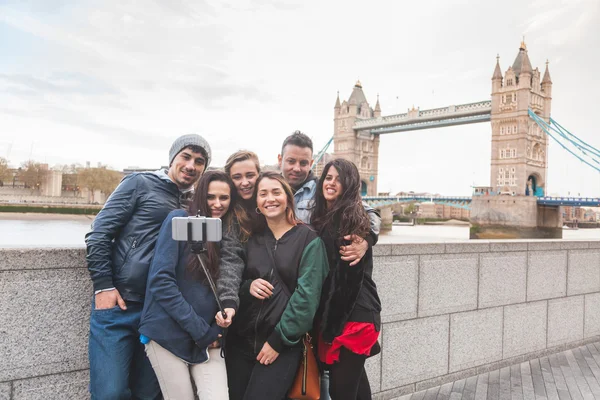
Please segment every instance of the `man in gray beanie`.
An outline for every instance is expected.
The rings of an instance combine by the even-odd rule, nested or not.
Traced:
[[[187,206],[187,202],[193,193],[194,186],[210,162],[211,150],[206,140],[199,135],[191,134],[182,136],[175,140],[169,152],[169,169],[152,172],[136,173],[126,176],[112,194],[93,222],[90,231],[86,236],[87,262],[94,289],[90,322],[89,349],[90,373],[90,390],[92,399],[116,399],[120,398],[159,399],[161,395],[157,379],[139,340],[138,328],[143,309],[148,271],[154,252],[156,239],[166,217],[173,210]]]

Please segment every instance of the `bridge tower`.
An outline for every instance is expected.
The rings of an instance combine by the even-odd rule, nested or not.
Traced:
[[[357,120],[381,117],[381,110],[378,97],[375,109],[371,108],[365,97],[360,81],[357,81],[348,100],[340,103],[339,92],[334,109],[334,157],[343,158],[352,162],[357,166],[360,173],[362,184],[362,194],[370,196],[377,195],[379,135],[371,134],[369,130],[356,131],[352,128]]]
[[[523,41],[513,65],[502,75],[498,56],[492,79],[492,99],[491,122],[492,127],[491,184],[495,192],[508,193],[516,195],[544,195],[547,187],[547,154],[548,140],[546,135],[528,115],[529,108],[546,121],[550,119],[552,83],[547,62],[543,79],[540,79],[540,72],[538,68],[532,69],[525,42]]]

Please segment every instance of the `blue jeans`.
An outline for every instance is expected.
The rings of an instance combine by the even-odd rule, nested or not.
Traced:
[[[124,400],[128,399],[145,400],[153,400],[162,398],[157,379],[150,363],[145,354],[144,348],[139,339],[138,328],[143,307],[143,303],[127,302],[127,310],[123,311],[117,306],[110,309],[96,310],[93,300],[90,321],[89,350],[90,374],[90,391],[92,400]]]

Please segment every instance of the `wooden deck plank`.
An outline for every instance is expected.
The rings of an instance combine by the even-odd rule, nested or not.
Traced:
[[[450,394],[452,390],[453,384],[453,382],[449,382],[441,386],[437,396],[437,400],[449,400]]]
[[[465,379],[460,379],[462,380],[455,381],[450,394],[450,400],[461,400],[463,395],[463,392],[466,381]]]
[[[526,400],[535,400],[536,397],[535,394],[532,376],[529,361],[520,364],[520,368],[522,385],[523,399]]]
[[[505,367],[500,370],[500,374],[499,385],[500,388],[499,393],[499,400],[511,400],[511,392],[510,371],[510,367]]]
[[[588,385],[595,399],[600,398],[600,385],[582,353],[580,348],[572,349],[572,354]]]
[[[551,366],[552,374],[560,400],[568,400],[572,398],[567,386],[566,381],[563,374],[556,354],[553,354],[548,357]]]
[[[478,376],[475,395],[475,400],[487,400],[488,385],[489,373],[483,373]]]
[[[552,368],[549,361],[548,357],[543,357],[539,359],[542,374],[544,381],[544,386],[548,400],[559,400],[558,392],[556,386],[555,380],[552,372]]]
[[[575,378],[574,371],[572,370],[564,353],[557,353],[556,357],[568,388],[570,394],[573,400],[585,400],[581,392],[577,381]]]
[[[424,400],[436,400],[437,398],[438,393],[440,389],[440,386],[436,386],[438,387],[435,387],[428,389],[427,390],[424,397]]]
[[[475,394],[478,376],[472,376],[468,378],[467,378],[463,392],[463,400],[474,400],[475,398]]]
[[[581,353],[593,374],[597,382],[600,382],[600,367],[597,362],[594,358],[588,346],[582,346],[580,349]]]
[[[579,389],[582,395],[585,400],[594,400],[594,396],[592,391],[574,355],[572,350],[568,350],[561,354],[561,358],[564,356],[572,372]]]
[[[520,364],[515,364],[510,367],[511,376],[510,380],[511,384],[511,400],[523,400],[522,380],[521,373]]]
[[[453,386],[453,382],[449,382],[441,386],[437,396],[437,400],[448,400]]]
[[[423,390],[412,394],[411,400],[423,400],[426,392],[426,390]]]
[[[487,400],[499,400],[500,384],[500,370],[495,370],[490,372],[489,371],[488,382]]]
[[[541,368],[539,359],[535,359],[530,361],[531,374],[534,390],[534,395],[537,400],[547,399],[547,397]]]

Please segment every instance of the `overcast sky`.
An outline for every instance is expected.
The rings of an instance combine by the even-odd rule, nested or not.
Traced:
[[[118,169],[133,166],[152,168],[167,164],[170,144],[180,134],[196,132],[206,137],[213,148],[213,165],[221,167],[229,154],[243,147],[257,152],[263,163],[274,164],[283,138],[297,128],[312,136],[316,148],[321,148],[333,134],[333,109],[338,89],[342,100],[348,98],[358,78],[372,107],[379,93],[383,116],[403,112],[413,106],[425,109],[490,99],[491,79],[498,53],[503,72],[513,63],[523,34],[533,66],[543,69],[548,58],[553,82],[552,117],[589,144],[600,147],[598,112],[600,104],[600,0],[413,1],[241,0],[52,1],[0,0],[0,154],[16,166],[30,158],[53,165],[90,162],[107,164]],[[382,135],[379,165],[379,191],[415,190],[454,195],[469,195],[471,184],[489,185],[491,125],[482,124]],[[551,143],[548,186],[549,193],[600,196],[600,175]]]

